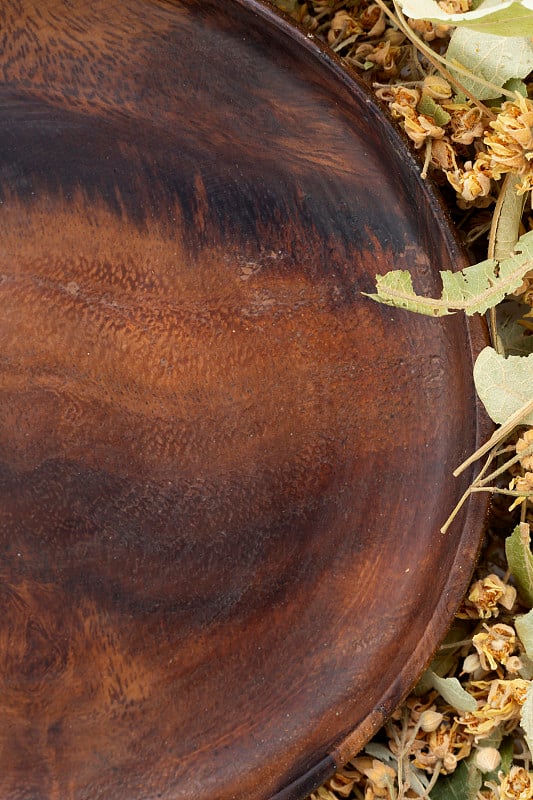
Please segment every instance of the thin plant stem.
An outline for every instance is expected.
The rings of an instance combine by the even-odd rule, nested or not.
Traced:
[[[507,437],[512,431],[516,427],[523,422],[526,417],[533,412],[533,398],[528,401],[513,414],[508,419],[489,439],[486,443],[479,448],[452,473],[456,477],[460,474],[472,464]]]

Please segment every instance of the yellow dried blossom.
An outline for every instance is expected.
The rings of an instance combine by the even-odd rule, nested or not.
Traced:
[[[449,141],[444,136],[444,138],[432,141],[431,160],[433,166],[437,167],[446,172],[454,172],[458,170],[455,152]]]
[[[450,98],[452,94],[452,89],[449,83],[438,75],[429,75],[424,78],[422,86],[422,93],[436,100],[441,100]]]
[[[499,664],[505,664],[516,648],[516,634],[514,630],[511,626],[501,623],[497,623],[491,627],[485,626],[486,630],[479,633],[473,636],[472,642],[479,656],[481,665],[486,670],[496,670]]]
[[[380,66],[385,73],[394,73],[397,68],[396,60],[399,59],[400,53],[400,48],[391,45],[390,41],[380,41],[377,45],[373,46],[371,51],[365,54],[366,60]]]
[[[427,20],[409,18],[407,21],[410,28],[413,30],[427,42],[433,41],[437,38],[443,38],[448,35],[450,29],[449,25],[438,23],[434,23]]]
[[[519,455],[530,447],[533,447],[533,428],[530,428],[519,438],[516,444],[516,454]],[[533,453],[520,458],[520,463],[524,470],[533,471]]]
[[[532,131],[533,123],[533,102],[527,98],[520,96],[516,102],[505,102],[502,106],[501,111],[490,125],[494,130],[498,134],[504,139],[508,139],[516,141],[524,151],[529,151],[533,150],[533,135]]]
[[[363,29],[365,30],[368,37],[376,37],[380,36],[384,33],[386,26],[385,14],[377,4],[372,4],[362,11],[359,17],[359,21]]]
[[[444,129],[436,124],[432,118],[426,115],[413,113],[404,117],[404,130],[414,143],[416,150],[424,144],[428,138],[435,139],[441,139],[444,135]]]
[[[492,616],[497,617],[499,613],[499,605],[503,606],[507,611],[511,609],[516,599],[516,589],[506,584],[495,574],[490,574],[484,578],[475,582],[471,587],[468,597],[468,603],[472,605],[481,619],[486,619]]]
[[[330,45],[332,45],[351,36],[357,36],[363,33],[363,29],[358,21],[345,10],[341,10],[336,12],[331,23],[327,38]]]
[[[410,88],[399,85],[397,86],[386,86],[378,88],[375,95],[381,100],[388,103],[392,114],[396,118],[408,115],[415,111],[421,97],[421,92],[416,88]],[[357,57],[366,57],[367,48],[372,47],[367,44],[360,46],[356,52]]]
[[[448,180],[459,196],[463,198],[467,203],[471,203],[475,201],[479,198],[487,197],[490,193],[491,185],[490,178],[483,169],[479,169],[477,159],[473,166],[471,161],[465,162],[465,170],[459,169],[454,172],[447,172],[446,175]]]
[[[470,107],[466,105],[444,106],[451,116],[450,125],[452,132],[451,139],[458,144],[470,145],[476,139],[481,137],[485,130],[485,123],[483,114],[478,107]]]
[[[377,759],[372,759],[365,757],[355,758],[352,762],[354,765],[368,780],[367,788],[365,794],[365,800],[367,797],[376,798],[387,798],[391,797],[396,777],[396,773],[394,769],[386,765]]]
[[[500,784],[499,790],[500,796],[500,800],[532,800],[533,796],[533,773],[527,772],[525,768],[514,765],[511,768],[508,775],[499,774]]]
[[[533,492],[533,472],[527,472],[522,476],[520,476],[512,480],[511,484],[515,491],[523,494],[524,498]]]
[[[466,713],[459,718],[458,722],[464,729],[466,733],[471,734],[478,740],[483,739],[503,723],[513,723],[505,727],[509,731],[519,722],[521,709],[526,697],[529,682],[522,679],[507,680],[497,679],[491,681],[479,681],[470,683],[470,690],[480,695],[480,705],[476,711]],[[485,703],[481,698],[486,695]]]
[[[445,718],[436,729],[431,731],[424,736],[420,735],[413,743],[412,752],[414,756],[413,762],[414,766],[431,772],[434,768],[438,761],[442,762],[442,771],[447,772],[454,772],[458,761],[469,756],[473,745],[473,737],[466,733],[455,720],[451,725]]]
[[[505,102],[495,120],[490,123],[493,132],[486,133],[483,140],[486,150],[478,155],[475,162],[478,168],[485,170],[492,178],[499,179],[503,174],[512,173],[523,177],[517,188],[519,195],[533,188],[533,172],[531,160],[533,156],[533,134],[531,129],[533,125],[533,103],[527,98],[521,97],[514,102]]]

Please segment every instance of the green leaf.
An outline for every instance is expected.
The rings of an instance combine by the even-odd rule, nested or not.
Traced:
[[[516,527],[511,535],[505,540],[505,550],[509,568],[515,580],[517,588],[524,601],[528,604],[530,608],[533,608],[533,555],[530,548],[530,538],[529,525],[526,523],[520,523]]]
[[[421,114],[431,117],[437,125],[442,126],[446,125],[450,121],[451,117],[449,113],[444,108],[428,95],[423,95],[417,106],[417,111]]]
[[[477,703],[474,697],[463,688],[458,679],[454,677],[442,678],[429,670],[429,679],[433,688],[437,691],[445,701],[459,712],[471,712],[477,710]]]
[[[481,100],[498,97],[502,93],[477,81],[476,76],[480,77],[500,88],[511,79],[520,79],[526,77],[533,68],[533,46],[530,40],[522,35],[518,37],[507,37],[473,31],[466,28],[456,28],[451,38],[446,55],[450,70],[469,92]],[[453,64],[458,64],[471,72],[472,78],[454,71]]]
[[[510,78],[503,86],[503,88],[508,91],[521,94],[523,97],[527,97],[528,95],[527,87],[524,81],[517,78]]]
[[[520,724],[524,732],[526,741],[527,744],[531,753],[533,753],[533,682],[530,682],[526,695],[526,699],[521,709]]]
[[[483,780],[481,772],[475,766],[473,756],[460,762],[453,774],[441,776],[430,793],[431,800],[475,800],[481,788]]]
[[[518,616],[515,619],[514,624],[519,637],[525,649],[526,654],[529,659],[533,659],[533,609],[526,614]]]
[[[474,381],[477,392],[489,415],[494,422],[501,424],[505,423],[511,416],[533,399],[533,354],[526,357],[516,356],[503,356],[490,347],[486,347],[480,353],[475,363],[473,373]],[[520,424],[533,425],[533,412],[521,418]]]
[[[533,35],[533,0],[524,0],[520,2],[493,0],[486,0],[474,10],[463,14],[448,14],[433,0],[400,0],[404,13],[414,19],[428,19],[432,21],[439,22],[505,37],[521,37]]]
[[[447,271],[440,271],[443,287],[441,299],[421,297],[415,293],[410,273],[405,270],[395,270],[376,277],[376,293],[366,295],[378,302],[432,316],[444,316],[463,309],[468,315],[483,313],[500,302],[503,298],[521,285],[523,277],[533,266],[533,230],[522,236],[516,244],[513,256],[498,261],[489,259],[454,273]]]

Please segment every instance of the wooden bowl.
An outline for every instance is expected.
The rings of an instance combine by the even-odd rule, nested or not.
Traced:
[[[256,0],[2,0],[0,72],[0,390],[0,530],[2,554],[0,645],[0,797],[4,800],[301,798],[368,739],[409,689],[438,645],[467,586],[481,534],[484,500],[469,503],[446,536],[439,527],[473,476],[452,479],[451,470],[479,444],[484,424],[475,408],[472,357],[485,338],[481,324],[458,316],[436,321],[377,305],[360,293],[373,289],[374,276],[391,268],[410,268],[419,292],[439,293],[438,270],[465,265],[436,196],[398,134],[364,89],[326,50]]]

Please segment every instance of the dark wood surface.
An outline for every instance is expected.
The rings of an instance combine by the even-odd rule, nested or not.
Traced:
[[[471,375],[472,355],[484,340],[481,325],[458,316],[436,321],[380,306],[363,297],[379,271],[410,267],[419,291],[439,292],[437,270],[465,264],[436,200],[404,144],[368,96],[321,48],[256,2],[197,0],[1,0],[0,9],[0,798],[4,800],[217,800],[301,797],[369,737],[410,687],[440,640],[467,585],[482,531],[483,501],[469,505],[446,537],[438,529],[472,476],[454,480],[450,472],[481,440]]]

